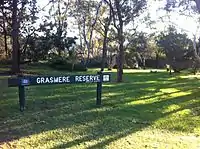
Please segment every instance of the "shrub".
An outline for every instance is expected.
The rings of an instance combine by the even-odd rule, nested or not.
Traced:
[[[5,65],[11,65],[12,64],[12,60],[8,59],[2,59],[1,61],[0,59],[0,64]]]
[[[74,71],[87,71],[87,69],[84,65],[80,64],[75,64],[74,67]],[[71,63],[70,65],[72,65]]]
[[[89,68],[100,68],[102,64],[101,65],[101,61],[93,60],[91,60],[88,65]]]
[[[87,71],[87,69],[84,65],[80,64],[79,63],[74,65],[74,69],[72,70],[72,63],[69,63],[67,58],[59,57],[55,57],[49,60],[49,66],[52,68],[59,70],[76,71]]]

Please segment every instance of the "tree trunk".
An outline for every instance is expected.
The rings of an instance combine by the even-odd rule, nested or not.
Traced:
[[[81,26],[79,21],[78,23],[78,29],[79,35],[80,39],[79,37],[80,42],[80,46],[82,52],[83,50],[82,37]]]
[[[34,39],[31,45],[30,44],[30,49],[31,51],[35,51],[33,57],[32,61],[33,59],[33,62],[38,62],[39,61],[39,57],[38,50],[35,50],[36,44]]]
[[[58,43],[59,41],[58,50],[58,55],[61,56],[62,46],[61,47],[62,34],[62,30],[61,19],[61,15],[60,4],[60,0],[58,2],[58,35],[59,39]]]
[[[94,48],[91,46],[92,44],[93,30],[93,26],[91,32],[90,30],[89,43],[86,38],[87,35],[86,34],[84,39],[86,40],[86,44],[88,51],[88,53],[86,63],[86,69],[88,66],[90,58],[91,48]]]
[[[87,56],[85,65],[86,69],[88,66],[90,55],[90,41],[89,43],[87,39],[86,26],[86,20],[84,16],[83,25],[83,36],[85,44],[85,46],[87,49]],[[90,36],[91,38],[91,33]]]
[[[117,29],[118,33],[119,50],[118,61],[117,76],[117,82],[122,82],[123,77],[123,73],[124,57],[124,50],[123,43],[124,45],[123,29],[123,22],[124,24],[122,17],[122,11],[120,7],[120,2],[119,0],[115,0],[115,5],[117,10],[117,14],[119,21],[119,27],[118,27],[115,25]]]
[[[93,58],[94,56],[94,45],[95,47],[94,42],[92,39],[91,48],[91,54]]]
[[[156,69],[158,69],[159,65],[159,55],[156,51]]]
[[[87,47],[88,53],[87,52],[87,57],[85,67],[87,68],[89,64],[90,56],[90,48],[88,48],[89,47],[91,46],[86,45]]]
[[[19,23],[17,17],[17,8],[18,10],[17,6],[18,0],[13,0],[12,17],[12,51],[13,49],[12,54],[12,65],[11,72],[15,74],[20,72],[20,66],[19,68],[20,62],[19,64],[20,59],[18,58],[20,58],[19,39],[18,40],[19,34]]]
[[[117,63],[118,61],[117,75],[117,82],[122,82],[123,76],[123,71],[124,57],[123,41],[123,37],[121,41],[120,40],[119,51],[118,59]]]
[[[4,32],[4,42],[5,48],[6,58],[8,58],[8,52],[7,39],[7,33],[5,29]]]
[[[105,35],[103,43],[103,47],[102,58],[101,71],[104,71],[106,61],[107,53],[107,35]],[[107,34],[107,33],[106,32],[106,34]]]
[[[104,28],[104,36],[103,45],[102,60],[101,71],[104,71],[105,66],[106,62],[106,60],[109,66],[109,62],[107,60],[107,46],[108,32],[112,17],[112,11],[110,7],[110,10],[108,22],[105,23]]]
[[[23,56],[22,57],[23,62],[26,58],[26,52],[29,40],[29,39],[31,35],[28,35],[27,39],[26,40],[22,49],[21,55],[19,56]]]
[[[123,72],[124,58],[124,49],[123,45],[124,41],[123,36],[123,26],[121,23],[120,28],[118,32],[119,49],[119,52],[117,62],[117,67],[118,65],[117,70],[117,82],[122,82],[123,78]]]
[[[196,75],[197,71],[197,66],[195,61],[193,59],[193,65],[192,70],[194,75]]]
[[[104,37],[103,46],[102,59],[101,71],[104,71],[105,66],[107,57],[107,39],[108,29],[109,25],[107,26],[105,26]]]
[[[4,39],[4,44],[5,48],[6,58],[8,58],[8,51],[7,40],[7,35],[6,26],[5,22],[6,24],[5,19],[3,16],[3,25]]]
[[[146,60],[144,56],[143,57],[142,61],[143,65],[143,69],[146,69]]]
[[[193,43],[193,56],[194,54],[193,58],[194,68],[193,69],[195,75],[196,73],[198,65],[199,67],[200,61],[200,55],[199,57],[198,53],[200,49],[197,48],[196,40],[196,36],[194,36]]]

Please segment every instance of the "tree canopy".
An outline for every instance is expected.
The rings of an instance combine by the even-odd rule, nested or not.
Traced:
[[[183,61],[184,58],[200,60],[198,51],[199,40],[192,41],[185,33],[180,33],[175,26],[168,26],[168,31],[160,31],[154,27],[156,21],[151,19],[150,13],[148,12],[149,2],[145,0],[87,0],[83,1],[79,0],[49,0],[44,8],[39,7],[37,0],[13,0],[11,1],[5,0],[0,2],[0,38],[2,39],[0,43],[1,47],[1,61],[6,60],[12,63],[11,69],[13,73],[20,73],[20,64],[26,62],[34,62],[43,61],[52,62],[65,61],[59,63],[66,64],[71,64],[70,69],[77,65],[84,68],[99,66],[102,72],[106,66],[110,68],[112,62],[112,67],[117,67],[117,81],[122,83],[123,77],[123,68],[134,68],[135,65],[139,65],[144,68],[158,66],[161,60],[166,59],[171,66],[174,61]],[[199,13],[199,5],[198,1],[193,2],[182,0],[178,1],[168,0],[166,4],[163,8],[168,12],[177,7],[184,9],[190,9],[194,13]],[[141,26],[154,31],[150,33],[144,32],[141,28]],[[46,15],[41,16],[42,13]]]

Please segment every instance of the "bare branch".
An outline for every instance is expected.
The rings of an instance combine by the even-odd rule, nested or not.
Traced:
[[[125,49],[127,49],[135,39],[133,37],[126,46]],[[133,29],[135,32],[129,36],[131,36],[131,37],[136,35],[137,32],[135,31],[137,30],[138,26],[137,25],[135,29]]]
[[[106,0],[105,1],[109,6],[111,10],[112,14],[112,15],[114,26],[117,30],[119,29],[117,25],[116,26],[116,21],[114,9],[112,5],[112,4],[111,0],[108,1]]]

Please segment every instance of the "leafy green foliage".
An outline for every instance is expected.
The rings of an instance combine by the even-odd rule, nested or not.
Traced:
[[[139,64],[139,66],[145,66],[146,64],[145,60],[150,59],[155,60],[156,58],[156,53],[158,56],[159,47],[154,43],[154,39],[150,36],[142,32],[135,32],[134,36],[129,33],[126,34],[127,41],[126,48],[125,59],[126,63],[130,68],[134,68],[135,63],[136,64]],[[151,65],[151,67],[156,67],[155,65]],[[159,56],[161,55],[160,53]]]
[[[157,41],[157,45],[162,48],[166,56],[169,61],[170,65],[172,65],[173,69],[175,70],[180,69],[175,66],[177,62],[184,62],[184,61],[192,59],[193,56],[192,41],[188,38],[186,34],[177,33],[176,29],[173,26],[168,28],[168,33],[165,34],[163,33],[162,32]],[[189,66],[185,67],[188,68],[188,67]]]
[[[191,52],[189,51],[192,47],[192,41],[188,38],[186,34],[177,33],[176,29],[173,27],[169,27],[168,32],[167,34],[161,33],[159,40],[157,42],[158,45],[163,48],[164,51],[167,57],[172,60],[173,59],[179,59],[184,58],[182,57],[188,53],[186,52]]]

